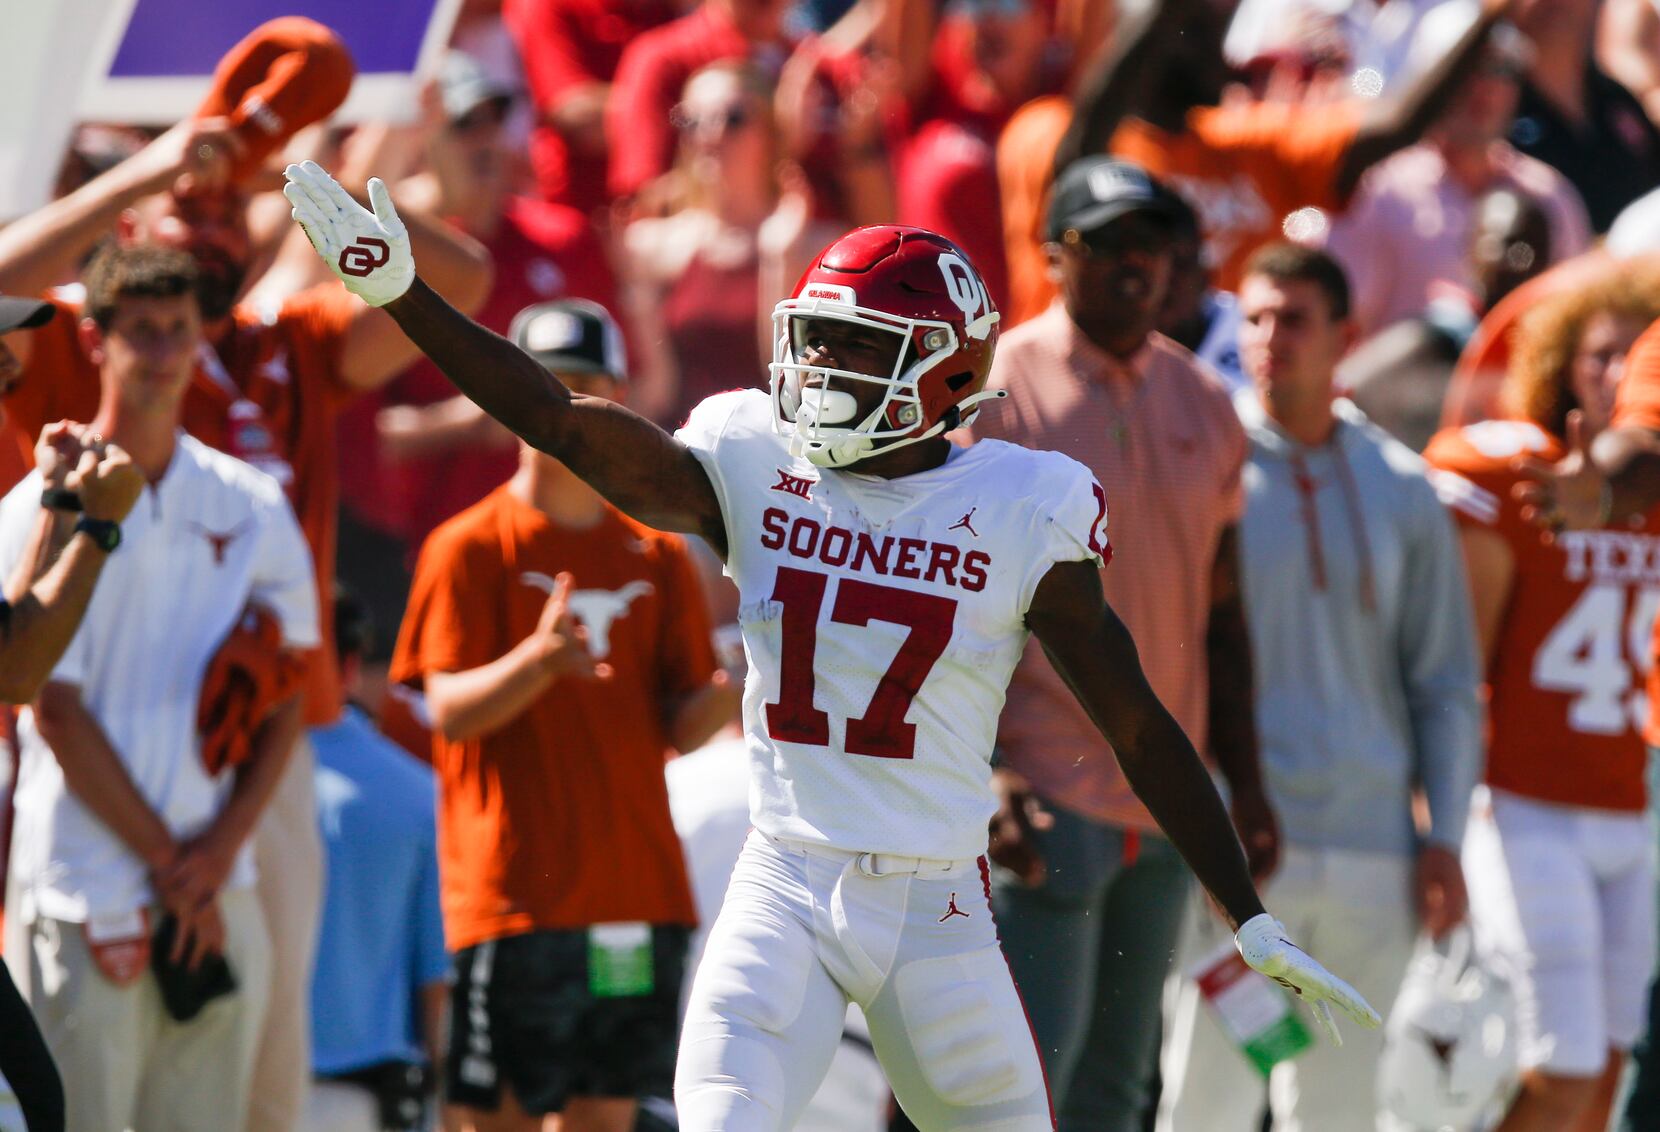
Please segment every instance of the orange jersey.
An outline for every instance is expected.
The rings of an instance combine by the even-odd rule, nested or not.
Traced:
[[[1523,455],[1549,462],[1562,458],[1562,444],[1531,422],[1496,420],[1440,432],[1424,452],[1437,490],[1462,525],[1492,531],[1505,540],[1514,555],[1515,571],[1510,595],[1488,667],[1489,748],[1486,778],[1492,786],[1546,802],[1628,812],[1644,808],[1645,750],[1641,732],[1648,714],[1643,682],[1650,665],[1648,638],[1660,603],[1660,508],[1636,526],[1563,533],[1552,546],[1522,515],[1511,489],[1525,478],[1511,467]]]
[[[183,410],[183,427],[204,443],[232,454],[273,475],[285,488],[311,549],[316,569],[324,644],[311,658],[306,687],[307,724],[329,723],[340,714],[341,698],[332,634],[332,602],[338,507],[335,418],[350,393],[337,376],[344,333],[362,306],[342,287],[330,282],[295,295],[270,320],[246,305],[235,308],[232,330],[216,351],[205,347]],[[76,331],[82,313],[79,304],[54,297],[59,316],[35,333],[22,379],[5,405],[7,420],[0,432],[0,471],[16,477],[0,486],[7,489],[32,467],[33,440],[45,424],[61,419],[91,421],[99,403],[99,372],[80,345]]]
[[[1627,355],[1624,374],[1618,386],[1615,409],[1611,427],[1636,427],[1660,432],[1660,321],[1641,335]],[[1648,695],[1651,702],[1660,702],[1660,664],[1651,664],[1648,682]],[[1660,746],[1660,722],[1652,713],[1645,723],[1644,738],[1651,745]],[[1660,621],[1656,621],[1650,652],[1651,662],[1660,655]]]
[[[491,734],[457,743],[434,733],[433,762],[439,781],[439,854],[445,934],[452,950],[535,929],[563,929],[614,921],[692,924],[695,915],[678,838],[671,822],[664,772],[668,715],[681,697],[705,685],[715,669],[710,626],[695,572],[681,539],[647,529],[609,508],[601,524],[585,531],[560,528],[502,487],[435,530],[421,551],[391,671],[392,679],[419,687],[430,673],[471,670],[497,660],[533,632],[559,572],[573,574],[572,612],[586,627],[591,650],[614,668],[609,680],[559,679],[529,710]]]

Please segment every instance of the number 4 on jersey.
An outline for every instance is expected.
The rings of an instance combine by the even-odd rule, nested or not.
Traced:
[[[846,720],[846,751],[851,754],[900,759],[914,758],[915,726],[905,720],[910,704],[949,643],[957,605],[955,599],[843,577],[838,583],[830,620],[860,627],[877,620],[907,627],[911,630],[878,684],[863,716]],[[830,745],[829,715],[814,706],[817,625],[830,579],[826,574],[781,565],[771,598],[783,608],[779,700],[765,705],[769,736],[781,741],[820,746]]]
[[[1634,593],[1628,618],[1625,586],[1601,583],[1589,586],[1540,647],[1534,658],[1533,681],[1539,689],[1575,694],[1568,711],[1569,726],[1581,733],[1615,735],[1646,723],[1646,698],[1641,690],[1628,693],[1633,670],[1640,675],[1649,669],[1649,637],[1660,602],[1660,589],[1642,589]]]

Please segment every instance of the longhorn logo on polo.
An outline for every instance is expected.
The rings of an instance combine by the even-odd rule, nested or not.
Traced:
[[[611,626],[616,619],[626,614],[635,599],[653,591],[653,585],[643,580],[635,580],[614,591],[600,589],[571,591],[567,600],[567,607],[571,616],[587,629],[589,651],[595,659],[603,659],[609,655]],[[520,575],[521,582],[552,594],[555,584],[554,578],[542,572],[528,571]]]

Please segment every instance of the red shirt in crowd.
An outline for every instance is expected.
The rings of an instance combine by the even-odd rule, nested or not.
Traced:
[[[373,441],[375,413],[390,405],[427,405],[456,396],[458,391],[436,366],[423,358],[395,379],[377,396],[362,399],[339,418],[342,481],[350,486],[345,497],[361,522],[401,539],[413,550],[438,524],[476,502],[512,475],[517,463],[516,446],[463,448],[406,461],[387,458]],[[568,297],[587,298],[615,312],[616,283],[602,244],[584,214],[566,205],[517,197],[508,203],[496,233],[481,239],[492,256],[495,270],[492,290],[473,318],[489,329],[505,335],[516,313],[533,304]]]
[[[677,142],[671,116],[690,77],[709,64],[748,56],[775,75],[783,60],[783,48],[749,41],[725,14],[705,4],[684,17],[645,32],[626,47],[618,66],[608,107],[606,128],[609,151],[609,189],[618,198],[632,195],[672,166]]]
[[[530,159],[539,192],[544,199],[566,203],[589,215],[606,202],[606,157],[570,148],[563,134],[549,123],[549,115],[567,96],[591,85],[612,83],[625,47],[644,32],[674,18],[677,9],[667,0],[506,0],[502,17],[518,48],[538,120],[531,137]]]

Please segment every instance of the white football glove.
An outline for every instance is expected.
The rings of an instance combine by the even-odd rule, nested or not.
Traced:
[[[415,269],[406,227],[398,215],[385,185],[378,177],[367,182],[372,212],[361,207],[324,168],[310,160],[286,166],[283,192],[292,207],[292,214],[320,256],[351,292],[373,306],[382,306],[405,294],[414,279]]]
[[[1342,1039],[1332,1018],[1329,1005],[1333,1003],[1363,1028],[1374,1029],[1381,1025],[1381,1017],[1354,988],[1328,971],[1319,963],[1286,938],[1284,926],[1267,913],[1262,913],[1243,924],[1235,935],[1235,943],[1242,957],[1249,966],[1286,987],[1307,1002],[1321,1028],[1340,1046]]]

